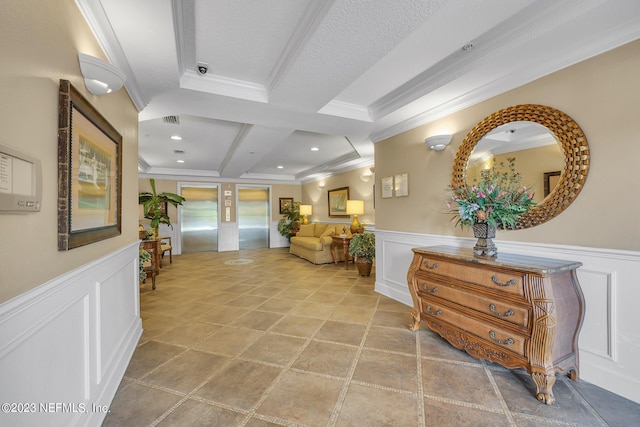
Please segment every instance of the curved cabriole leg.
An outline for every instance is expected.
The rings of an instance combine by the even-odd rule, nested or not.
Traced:
[[[408,326],[411,331],[415,331],[419,329],[421,320],[420,315],[421,314],[414,309],[411,313],[413,321],[414,322]]]
[[[548,405],[553,405],[555,401],[555,398],[552,391],[552,388],[555,382],[555,373],[550,374],[546,375],[542,373],[534,373],[531,375],[536,385],[536,397],[539,401],[544,403]]]

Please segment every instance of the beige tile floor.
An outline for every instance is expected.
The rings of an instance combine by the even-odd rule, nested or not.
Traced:
[[[558,402],[550,407],[535,400],[533,381],[523,371],[510,371],[459,352],[430,330],[409,331],[410,307],[374,292],[374,277],[359,277],[353,267],[345,271],[344,264],[316,266],[289,254],[285,248],[218,253],[196,253],[174,257],[173,265],[166,263],[157,279],[157,289],[153,292],[149,283],[141,286],[141,310],[144,332],[104,422],[104,426],[480,426],[621,426],[640,425],[640,406],[585,382],[558,378],[553,390]]]

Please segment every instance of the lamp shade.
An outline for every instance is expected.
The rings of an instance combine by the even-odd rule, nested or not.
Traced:
[[[312,205],[300,205],[300,215],[312,215]]]
[[[347,215],[359,215],[364,214],[364,201],[362,200],[347,200],[346,207],[346,211]]]

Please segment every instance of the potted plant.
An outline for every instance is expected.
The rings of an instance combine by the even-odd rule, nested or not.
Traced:
[[[296,233],[299,228],[299,224],[301,217],[300,212],[300,208],[301,202],[294,202],[288,203],[283,207],[283,218],[281,218],[278,224],[278,230],[280,234],[290,239]]]
[[[167,204],[171,204],[175,207],[182,205],[185,200],[182,196],[172,193],[165,192],[161,193],[156,193],[155,180],[151,177],[150,182],[152,192],[139,192],[139,204],[142,204],[144,209],[144,218],[151,220],[150,225],[154,232],[154,238],[158,238],[158,227],[161,223],[172,227],[171,220],[167,212],[162,210],[162,207]]]
[[[533,199],[533,192],[521,185],[522,177],[515,169],[515,157],[507,158],[508,166],[502,162],[496,167],[495,162],[490,169],[483,170],[479,180],[471,184],[450,187],[451,197],[447,202],[447,207],[452,208],[453,220],[463,229],[469,226],[474,230],[474,237],[479,239],[474,249],[474,254],[482,256],[497,256],[497,250],[491,240],[495,235],[496,228],[510,229],[515,228],[521,215],[525,213],[536,205]]]
[[[370,276],[373,260],[375,257],[375,235],[372,233],[362,233],[353,235],[349,245],[349,255],[356,257],[356,264],[360,276]]]

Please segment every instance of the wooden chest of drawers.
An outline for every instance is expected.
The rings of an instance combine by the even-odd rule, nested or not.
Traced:
[[[475,257],[471,250],[445,246],[413,248],[414,256],[408,272],[408,283],[414,306],[412,313],[414,322],[409,329],[417,330],[422,320],[451,344],[475,357],[483,358],[509,368],[524,368],[531,376],[536,385],[538,400],[547,404],[555,403],[552,391],[556,373],[567,374],[575,381],[578,377],[578,336],[584,316],[584,300],[576,275],[576,269],[582,265],[577,262],[503,254],[493,258]]]

